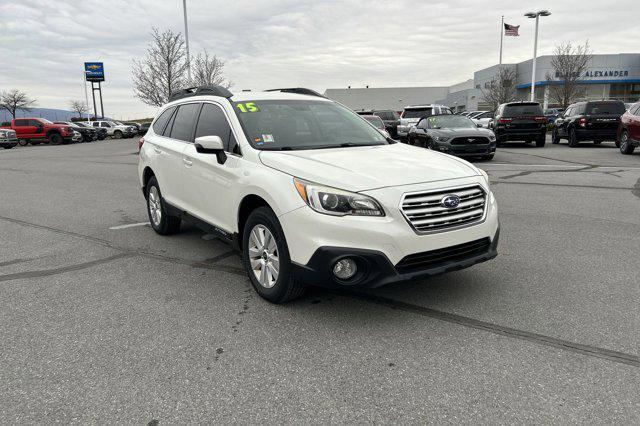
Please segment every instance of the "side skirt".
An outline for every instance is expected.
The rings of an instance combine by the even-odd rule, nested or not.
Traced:
[[[241,252],[241,248],[238,233],[229,232],[215,225],[209,223],[192,215],[186,211],[182,210],[168,202],[163,197],[163,202],[170,215],[179,217],[186,222],[196,227],[209,234],[216,235],[224,242],[232,246],[232,248]]]

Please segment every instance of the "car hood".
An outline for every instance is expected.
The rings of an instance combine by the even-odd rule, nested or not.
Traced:
[[[433,129],[429,131],[434,135],[448,137],[452,138],[461,137],[480,137],[478,136],[488,137],[493,135],[492,131],[485,128],[471,127],[473,128],[464,128],[442,129]]]
[[[397,143],[389,145],[293,151],[260,151],[260,160],[265,165],[296,177],[321,184],[353,191],[363,191],[378,188],[454,179],[480,175],[474,166],[463,160],[444,154],[422,148]]]

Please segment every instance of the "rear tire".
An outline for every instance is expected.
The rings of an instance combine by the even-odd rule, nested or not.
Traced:
[[[569,146],[573,148],[578,147],[579,143],[579,142],[575,133],[575,131],[572,127],[570,130],[569,128],[569,133],[568,138]]]
[[[535,142],[536,147],[544,147],[546,143],[546,134],[543,134],[536,139]]]
[[[280,224],[274,212],[268,207],[259,207],[250,214],[244,226],[242,244],[243,250],[242,263],[256,292],[267,301],[274,303],[284,303],[299,297],[304,293],[306,287],[294,277],[286,239]]]
[[[559,144],[561,139],[558,134],[558,132],[556,128],[554,128],[552,132],[552,144]]]
[[[635,147],[630,141],[627,131],[623,131],[621,134],[620,139],[620,146],[619,148],[621,153],[627,155],[633,154]]]
[[[593,141],[594,145],[599,145],[604,141],[600,140],[595,140]]]
[[[113,137],[116,139],[121,139],[123,135],[121,131],[119,130],[115,130],[117,131],[114,131]]]
[[[150,223],[155,232],[161,235],[169,235],[174,234],[180,230],[181,218],[175,216],[171,216],[168,212],[158,184],[157,179],[153,175],[147,184],[146,188],[147,210]]]
[[[495,154],[496,153],[493,153],[482,157],[482,160],[487,161],[489,161],[493,159]]]

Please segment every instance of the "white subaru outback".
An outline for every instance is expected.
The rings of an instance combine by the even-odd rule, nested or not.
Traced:
[[[349,109],[307,89],[281,89],[264,92],[244,92],[233,94],[221,87],[207,86],[177,92],[159,113],[142,142],[139,160],[139,175],[152,228],[161,235],[177,233],[183,220],[224,238],[241,250],[243,265],[256,291],[270,302],[281,303],[299,296],[307,285],[339,287],[377,287],[386,284],[461,269],[496,257],[499,232],[498,208],[485,173],[464,160],[449,155],[399,143],[384,137],[375,127]]]

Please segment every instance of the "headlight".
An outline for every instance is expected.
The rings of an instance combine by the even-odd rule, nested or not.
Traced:
[[[488,174],[483,170],[478,168],[478,170],[480,173],[484,178],[486,182],[488,189],[490,186],[490,182]]]
[[[492,142],[496,140],[496,138],[494,134],[493,134],[489,136],[489,140]]]
[[[314,210],[320,213],[338,216],[352,215],[363,216],[375,216],[379,217],[384,216],[384,211],[376,200],[368,196],[339,189],[320,185],[296,178],[294,178],[294,184],[297,191],[304,201]]]
[[[434,137],[435,141],[440,142],[445,142],[449,140],[450,138],[451,137],[441,136],[436,136]]]
[[[8,131],[4,130],[0,130],[0,137],[4,138],[8,137]]]

